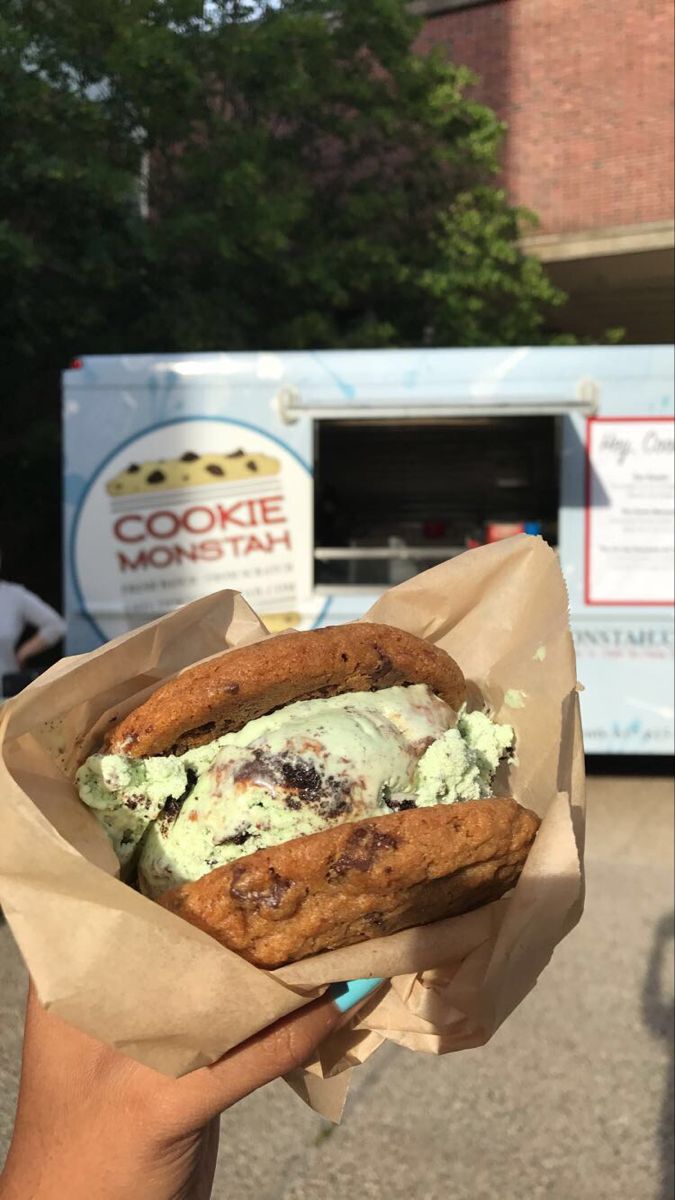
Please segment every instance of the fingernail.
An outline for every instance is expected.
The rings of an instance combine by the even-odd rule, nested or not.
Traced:
[[[341,1013],[346,1013],[360,1003],[386,981],[380,978],[373,979],[362,979],[333,984],[329,990],[329,994],[333,1002]]]

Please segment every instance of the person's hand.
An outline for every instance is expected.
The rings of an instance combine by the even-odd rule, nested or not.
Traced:
[[[220,1113],[259,1087],[307,1061],[315,1047],[343,1018],[328,996],[318,1000],[241,1045],[214,1064],[175,1080],[158,1074],[85,1035],[42,1008],[31,985],[28,996],[21,1084],[14,1137],[0,1187],[0,1200],[152,1200],[205,1200],[210,1196],[217,1155]]]
[[[24,646],[20,646],[15,653],[15,658],[17,670],[22,671],[25,667],[29,658],[25,651]]]
[[[48,644],[37,632],[21,644],[16,651],[15,656],[18,668],[22,671],[31,659],[48,648]]]

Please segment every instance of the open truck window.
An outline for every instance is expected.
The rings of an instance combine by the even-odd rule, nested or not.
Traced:
[[[387,587],[467,549],[515,531],[520,526],[541,534],[553,545],[557,545],[559,500],[559,419],[553,416],[479,417],[421,420],[317,420],[315,426],[315,585],[321,588]]]

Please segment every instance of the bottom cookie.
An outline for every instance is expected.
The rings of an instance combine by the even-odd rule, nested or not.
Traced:
[[[256,852],[164,894],[158,902],[257,966],[272,969],[323,951],[336,949],[465,912],[498,898],[515,885],[539,828],[540,818],[508,797],[409,810],[343,825]]]

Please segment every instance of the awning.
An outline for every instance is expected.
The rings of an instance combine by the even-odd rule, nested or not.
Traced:
[[[497,417],[556,417],[564,415],[593,415],[597,410],[599,402],[599,387],[593,380],[580,380],[574,395],[557,396],[513,394],[491,395],[443,395],[419,392],[403,401],[397,397],[369,395],[365,402],[351,397],[343,403],[336,403],[335,397],[323,398],[314,394],[310,400],[305,399],[300,389],[285,386],[277,394],[275,404],[281,420],[286,424],[295,424],[299,419],[372,421],[383,420],[409,421],[439,419]]]

